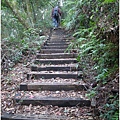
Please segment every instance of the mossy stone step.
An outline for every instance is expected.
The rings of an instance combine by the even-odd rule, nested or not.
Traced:
[[[69,44],[68,43],[64,43],[60,42],[58,43],[54,42],[48,43],[48,42],[44,45],[49,46],[68,46]]]
[[[86,106],[90,106],[91,104],[90,100],[88,100],[81,98],[66,98],[52,97],[35,97],[31,98],[27,97],[22,97],[17,95],[17,98],[16,96],[14,100],[17,104],[18,103],[22,105],[31,105],[29,104],[36,105],[40,105],[44,106],[49,105],[63,107],[68,107],[79,106],[81,107]]]
[[[68,52],[64,49],[41,49],[39,53],[43,53],[41,54],[45,53],[46,54],[55,53],[77,53],[77,50],[75,49],[70,49],[69,52]]]
[[[50,44],[55,44],[53,43],[58,44],[56,43],[61,44],[70,44],[70,42],[69,41],[61,40],[62,41],[58,40],[60,41],[54,40],[48,40],[47,43]]]
[[[81,84],[83,85],[76,84],[66,83],[55,83],[57,82],[49,83],[44,82],[46,83],[41,83],[37,82],[35,83],[21,83],[20,86],[20,90],[23,91],[23,90],[26,91],[32,91],[30,90],[35,91],[40,91],[38,90],[42,91],[46,90],[51,91],[61,91],[62,90],[67,91],[71,90],[78,91],[87,90],[88,86],[86,85]]]
[[[43,46],[40,48],[45,49],[67,49],[68,46],[66,45],[62,46],[64,45],[60,46]]]
[[[57,77],[66,79],[70,79],[71,78],[76,79],[81,77],[81,74],[79,77],[77,73],[58,73],[60,72],[54,73],[56,72],[51,73],[47,73],[43,72],[45,73],[37,72],[31,72],[27,74],[27,78],[28,80],[31,79],[41,79],[39,78],[48,79],[57,78]]]
[[[68,118],[65,116],[55,115],[43,114],[45,115],[42,114],[38,115],[32,114],[34,115],[30,114],[19,114],[5,113],[5,112],[1,114],[1,120],[65,120]]]
[[[42,49],[41,48],[40,53],[47,53],[45,54],[54,53],[64,53],[65,51],[65,49]]]
[[[70,58],[72,59],[68,58],[70,59],[36,59],[34,60],[34,64],[64,64],[77,63],[77,62],[76,58]]]
[[[36,57],[38,59],[55,59],[58,58],[56,59],[61,58],[76,58],[77,56],[77,54],[75,53],[54,53],[50,54],[37,54]]]
[[[48,66],[50,65],[46,66],[44,66],[40,67],[42,66],[32,65],[31,67],[31,71],[73,71],[82,70],[80,68],[76,68],[75,64],[74,66]]]

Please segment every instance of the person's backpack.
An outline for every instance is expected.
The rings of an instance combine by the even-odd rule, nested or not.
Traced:
[[[58,8],[54,8],[53,13],[53,17],[58,17],[59,15]]]

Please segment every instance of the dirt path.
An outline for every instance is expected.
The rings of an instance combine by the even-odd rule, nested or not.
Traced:
[[[23,63],[20,63],[14,67],[12,71],[11,70],[7,76],[2,78],[1,84],[2,92],[1,90],[2,114],[2,118],[11,118],[10,120],[20,119],[27,120],[33,119],[38,120],[66,120],[92,120],[93,118],[91,117],[90,108],[90,100],[87,99],[85,95],[86,93],[86,88],[88,87],[82,80],[83,76],[82,75],[82,71],[77,69],[76,70],[76,65],[77,61],[76,60],[77,52],[67,53],[64,52],[69,44],[70,40],[62,29],[57,29],[59,30],[54,30],[50,40],[46,42],[45,46],[43,46],[39,53],[37,53],[34,57],[35,59],[33,63],[26,67]]]

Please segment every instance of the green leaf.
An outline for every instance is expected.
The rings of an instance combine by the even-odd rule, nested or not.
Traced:
[[[77,61],[80,62],[80,55],[77,56]]]
[[[109,3],[116,2],[116,0],[105,0],[104,3]]]
[[[23,40],[21,40],[22,43],[26,43],[25,42],[24,38]]]

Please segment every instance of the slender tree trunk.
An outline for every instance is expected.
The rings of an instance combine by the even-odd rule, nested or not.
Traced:
[[[5,1],[7,5],[11,10],[20,23],[27,29],[31,28],[29,26],[25,21],[26,20],[23,20],[21,16],[19,14],[13,7],[9,2],[10,1],[6,0]]]
[[[32,1],[30,1],[32,7],[34,19],[33,20],[35,24],[36,22],[36,18],[34,6]]]
[[[26,0],[27,12],[28,17],[30,22],[32,26],[33,28],[34,26],[34,25],[31,13],[32,11],[31,12],[30,0]]]

